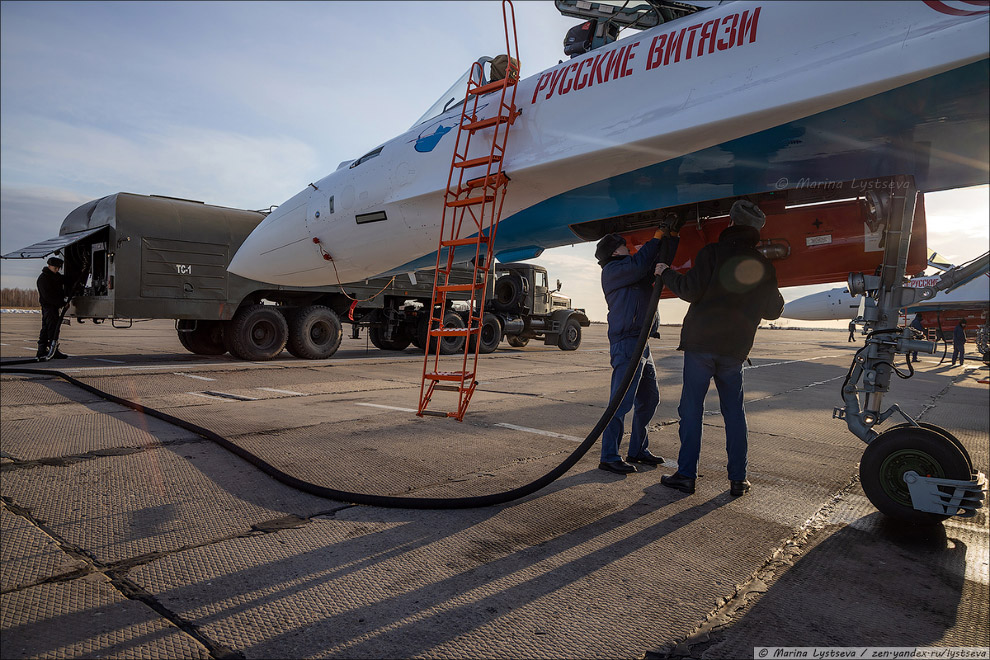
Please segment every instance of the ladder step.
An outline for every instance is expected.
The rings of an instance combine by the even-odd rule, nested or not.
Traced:
[[[420,414],[425,415],[439,417],[443,417],[445,418],[451,415],[447,414],[449,413],[427,410],[422,410]]]
[[[473,377],[472,373],[459,371],[457,372],[428,372],[424,374],[424,378],[428,380],[439,381],[462,381],[469,377]]]
[[[477,158],[453,163],[453,167],[465,168],[469,168],[492,163],[498,162],[501,160],[501,156],[497,155],[492,155],[491,157],[487,156]]]
[[[489,118],[461,125],[463,129],[469,131],[478,131],[498,124],[513,123],[515,116],[516,116],[514,112],[508,115],[497,115]]]
[[[455,385],[434,385],[434,391],[440,390],[447,391],[459,392],[461,388]]]
[[[482,196],[472,197],[445,203],[447,207],[460,207],[481,204],[494,201],[495,199],[494,195],[484,195]]]
[[[452,337],[461,336],[468,337],[471,333],[470,329],[466,328],[443,328],[439,329],[429,330],[430,337]]]
[[[499,80],[467,91],[469,95],[483,95],[516,84],[517,79],[509,77],[511,78]]]
[[[476,188],[488,186],[499,187],[506,185],[510,179],[502,172],[498,172],[489,176],[478,177],[467,181],[458,191],[458,195],[470,191]]]
[[[478,283],[474,284],[465,284],[443,285],[439,285],[434,289],[438,292],[453,292],[457,291],[462,292],[466,292],[476,288],[481,288],[485,285],[482,283]]]
[[[451,247],[473,245],[487,243],[490,238],[486,235],[479,235],[477,236],[463,239],[443,240],[439,243],[441,247]]]

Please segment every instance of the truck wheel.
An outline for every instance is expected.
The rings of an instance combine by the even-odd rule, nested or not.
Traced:
[[[380,327],[374,326],[369,329],[369,338],[372,344],[381,350],[385,350],[402,351],[410,345],[411,341],[402,328],[396,328],[393,333],[393,338],[390,340],[384,340],[384,329]]]
[[[516,311],[521,305],[521,299],[525,292],[522,277],[517,273],[510,273],[498,278],[495,284],[493,306],[497,311],[506,312]]]
[[[464,351],[465,339],[463,336],[441,337],[440,344],[440,355],[449,355]],[[464,321],[458,313],[452,310],[445,310],[443,317],[443,328],[466,328]],[[417,335],[420,344],[425,347],[429,329],[430,317],[428,312],[422,315],[419,322]],[[437,338],[431,338],[429,348],[430,353],[436,351]]]
[[[480,354],[490,354],[496,350],[502,338],[502,323],[496,315],[489,313],[484,313],[482,321],[482,325],[480,331],[480,347],[477,349]],[[469,338],[471,352],[475,351],[476,337],[472,334]]]
[[[963,453],[947,438],[933,429],[907,426],[886,430],[867,446],[860,464],[860,476],[863,489],[868,498],[879,511],[895,519],[914,524],[935,524],[951,516],[919,511],[913,508],[908,486],[902,478],[906,472],[913,471],[922,476],[962,480],[969,480],[971,476],[969,465]]]
[[[336,313],[328,307],[320,305],[312,305],[292,311],[288,317],[288,335],[286,349],[294,356],[301,359],[325,359],[331,357],[340,346],[342,335],[341,323]]]
[[[522,338],[517,335],[511,335],[505,337],[510,346],[517,348],[521,348],[526,346],[529,342],[529,338]]]
[[[190,352],[199,355],[221,355],[227,352],[223,339],[223,331],[224,321],[195,321],[195,328],[188,330],[177,329],[178,338],[183,347]],[[180,320],[179,325],[184,323]]]
[[[580,346],[581,340],[581,326],[577,319],[572,317],[565,322],[564,327],[558,337],[558,347],[564,351],[571,351],[575,350]]]
[[[257,304],[243,307],[237,311],[223,334],[225,346],[230,353],[239,359],[257,361],[271,360],[279,354],[285,346],[288,336],[288,325],[282,313],[276,307]]]

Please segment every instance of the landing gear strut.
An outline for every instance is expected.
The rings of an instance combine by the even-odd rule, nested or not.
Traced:
[[[870,297],[873,303],[863,306],[867,343],[856,354],[842,388],[843,407],[836,408],[832,417],[845,420],[850,431],[868,444],[859,469],[865,494],[878,510],[890,516],[912,523],[934,523],[955,515],[966,517],[974,516],[986,497],[987,483],[984,475],[975,471],[969,456],[959,442],[944,429],[913,420],[895,404],[881,412],[883,395],[889,391],[891,373],[907,378],[894,368],[895,355],[916,351],[930,354],[935,352],[935,343],[916,339],[912,327],[898,327],[899,310],[931,297],[941,290],[951,289],[969,275],[966,271],[980,267],[982,262],[946,272],[934,287],[912,288],[904,285],[917,193],[913,178],[906,175],[876,181],[867,196],[871,224],[884,224],[884,258],[877,274],[849,273],[849,293]],[[896,412],[907,422],[878,434],[873,427],[889,419]]]

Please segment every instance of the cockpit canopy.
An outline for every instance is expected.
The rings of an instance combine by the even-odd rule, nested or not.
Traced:
[[[464,100],[469,79],[473,79],[476,84],[483,85],[491,80],[490,62],[494,58],[483,56],[470,66],[466,72],[460,76],[418,120],[410,127],[413,128],[459,105]]]

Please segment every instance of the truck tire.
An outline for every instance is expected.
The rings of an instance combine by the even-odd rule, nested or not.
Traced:
[[[485,313],[482,320],[482,324],[480,332],[480,347],[477,349],[480,354],[489,354],[495,351],[502,339],[502,324],[500,320],[496,315],[489,313]],[[469,338],[471,352],[475,351],[476,337],[472,334]]]
[[[223,331],[224,321],[205,321],[201,320],[195,322],[195,327],[189,330],[182,330],[177,328],[178,339],[183,347],[190,352],[199,355],[221,355],[227,352],[223,339]],[[184,321],[180,321],[178,325],[182,325]]]
[[[302,359],[325,359],[331,357],[339,348],[342,337],[342,328],[337,314],[328,307],[321,305],[311,305],[290,311],[287,319],[288,325],[288,333],[286,348],[293,356]]]
[[[402,328],[396,328],[393,333],[393,338],[390,340],[384,340],[384,329],[378,326],[369,327],[369,339],[374,346],[381,350],[385,350],[402,351],[410,345],[411,340]]]
[[[446,355],[456,354],[463,351],[466,338],[462,336],[440,338],[440,355]],[[443,317],[443,328],[462,328],[466,327],[463,320],[459,314],[452,310],[445,310]],[[420,319],[417,332],[419,344],[426,347],[430,317],[428,313],[424,313]],[[436,337],[430,340],[429,349],[431,353],[436,351]]]
[[[565,322],[564,326],[559,335],[558,340],[558,349],[565,351],[571,351],[575,350],[580,346],[581,340],[581,326],[577,319],[571,317]]]
[[[288,338],[288,325],[282,313],[274,306],[256,304],[243,307],[237,311],[223,334],[224,343],[230,354],[242,360],[260,361],[271,360],[282,351]]]
[[[518,310],[522,305],[522,299],[525,294],[525,289],[522,277],[517,273],[510,273],[498,278],[495,284],[493,305],[495,310],[503,312],[510,312]]]
[[[517,348],[521,348],[526,346],[529,342],[529,338],[523,338],[517,335],[512,335],[505,337],[510,346]]]

